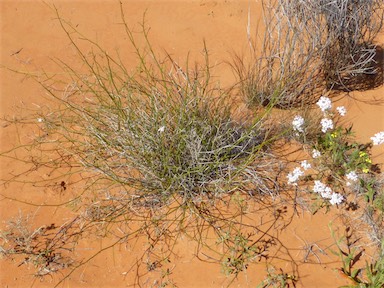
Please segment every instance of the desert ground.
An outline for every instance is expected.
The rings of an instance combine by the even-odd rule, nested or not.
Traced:
[[[80,267],[61,283],[59,287],[171,287],[255,287],[265,279],[269,267],[297,277],[296,287],[338,287],[353,283],[340,272],[341,259],[331,252],[336,249],[335,240],[331,235],[330,226],[338,236],[343,234],[345,229],[341,208],[333,208],[328,212],[321,210],[313,215],[304,209],[295,209],[289,206],[280,227],[273,227],[270,232],[279,240],[271,249],[269,261],[255,261],[236,277],[223,275],[220,263],[205,253],[198,255],[197,243],[186,237],[180,236],[167,263],[160,263],[148,269],[148,261],[159,262],[141,258],[145,239],[122,243],[105,250],[114,240],[110,238],[87,237],[81,240],[75,253],[76,259],[84,259],[95,256],[86,264]],[[61,59],[81,70],[76,51],[63,31],[52,8],[54,4],[61,16],[89,38],[95,41],[112,53],[118,51],[127,67],[133,67],[137,61],[124,33],[118,1],[14,1],[0,0],[1,45],[0,74],[1,119],[27,117],[33,111],[47,111],[52,103],[45,91],[30,77],[13,72],[9,68],[27,73],[38,73],[42,70],[58,75],[64,72],[54,63],[54,59]],[[194,0],[170,1],[122,0],[126,20],[129,26],[138,31],[144,15],[153,47],[160,53],[166,51],[180,64],[187,58],[201,60],[204,41],[208,50],[211,64],[215,66],[213,75],[224,87],[232,85],[236,80],[227,62],[234,53],[242,53],[249,48],[247,29],[249,18],[251,30],[255,31],[261,21],[261,7],[259,1],[220,0],[216,1]],[[55,223],[59,225],[76,215],[76,210],[66,205],[56,206],[57,203],[64,203],[76,195],[80,180],[77,175],[61,175],[58,171],[51,173],[46,169],[34,171],[22,182],[3,180],[22,172],[25,164],[12,158],[0,157],[1,180],[0,193],[1,229],[6,229],[8,221],[20,215],[30,215],[34,228]],[[352,123],[358,141],[368,142],[371,136],[384,129],[384,85],[365,91],[354,91],[337,98],[338,105],[344,105],[349,112],[343,121]],[[66,269],[41,277],[35,277],[33,264],[23,264],[23,257],[16,257],[12,260],[4,258],[0,260],[0,287],[54,287],[71,269]],[[0,127],[1,151],[6,151],[32,137],[36,130],[32,125],[10,125],[3,120]],[[384,148],[381,144],[372,148],[372,161],[381,165],[384,161]],[[287,206],[283,200],[277,198],[269,202],[267,211]],[[249,221],[262,223],[265,215],[256,208]],[[371,247],[360,244],[365,250],[365,257],[370,258]],[[384,32],[379,35],[376,43],[384,45]],[[89,44],[85,41],[80,44],[86,51]],[[50,181],[49,185],[40,186],[41,180]],[[267,219],[263,225],[269,226]]]

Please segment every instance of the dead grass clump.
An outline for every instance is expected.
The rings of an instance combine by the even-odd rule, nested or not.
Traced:
[[[265,33],[260,37],[257,33],[254,39],[250,34],[250,26],[251,14],[249,10],[248,28],[250,51],[249,59],[238,55],[235,56],[232,65],[235,74],[239,81],[240,92],[251,106],[255,104],[265,106],[271,105],[278,108],[286,109],[314,102],[323,89],[323,84],[321,78],[321,62],[317,55],[321,39],[308,34],[308,23],[302,21],[300,15],[293,13],[293,2],[277,1],[263,1],[263,16]],[[257,41],[261,38],[261,47]]]
[[[252,42],[250,32],[250,10],[248,17],[248,36],[250,40],[250,59],[236,55],[233,61],[232,66],[239,81],[240,92],[247,100],[250,105],[258,104],[263,106],[272,105],[278,108],[292,108],[314,103],[324,91],[333,90],[351,91],[357,89],[368,89],[370,85],[381,85],[382,70],[376,56],[380,51],[374,43],[383,23],[384,8],[381,2],[376,0],[364,1],[334,0],[316,1],[263,1],[263,12],[265,32],[261,40],[261,47],[258,42],[258,34],[253,38],[257,41]]]
[[[44,225],[35,229],[30,228],[29,218],[21,216],[9,221],[5,230],[1,231],[0,238],[1,243],[0,248],[1,255],[10,258],[14,258],[21,263],[17,266],[32,264],[36,269],[36,276],[43,276],[60,271],[74,265],[74,259],[69,255],[76,245],[80,235],[77,234],[78,228],[78,218],[63,224],[59,227],[53,223],[49,225]]]
[[[383,8],[382,1],[373,0],[365,1],[338,0],[310,1],[280,1],[289,18],[298,21],[296,22],[291,21],[296,27],[298,22],[306,28],[301,30],[311,39],[309,43],[316,43],[317,53],[313,55],[322,62],[321,67],[322,75],[327,89],[336,89],[348,91],[364,87],[364,83],[375,75],[380,73],[375,57],[377,52],[375,41],[377,35],[382,27],[383,21]]]

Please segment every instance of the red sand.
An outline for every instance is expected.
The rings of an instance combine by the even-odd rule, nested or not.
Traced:
[[[124,1],[124,12],[129,25],[139,25],[146,10],[146,24],[151,28],[150,37],[156,50],[167,50],[175,59],[182,61],[189,51],[191,60],[200,56],[205,38],[213,64],[220,64],[220,81],[225,84],[233,83],[234,79],[230,69],[220,62],[230,59],[230,53],[244,51],[247,47],[246,27],[249,1],[132,1]],[[1,18],[1,65],[31,72],[38,71],[42,68],[50,72],[60,71],[51,62],[52,58],[64,59],[71,64],[76,64],[76,54],[55,18],[54,10],[42,2],[28,1],[4,1],[0,2]],[[288,273],[297,268],[300,278],[297,287],[335,287],[350,283],[333,268],[341,267],[328,248],[334,248],[328,225],[337,217],[335,213],[310,215],[306,213],[294,217],[292,223],[278,235],[283,245],[277,255],[287,255],[288,251],[293,259],[300,262],[306,256],[303,248],[311,246],[315,253],[309,254],[307,263],[301,263],[296,267],[292,267],[292,261],[275,260],[274,264],[283,268]],[[134,55],[128,46],[121,22],[119,6],[117,1],[54,1],[62,17],[67,19],[83,33],[111,51],[118,49],[128,63],[134,60]],[[106,251],[78,270],[61,287],[127,287],[133,283],[135,271],[127,271],[142,247],[139,243],[135,245],[121,245]],[[194,244],[182,237],[175,248],[177,254],[169,265],[172,273],[169,278],[180,287],[225,287],[233,278],[226,278],[220,271],[220,265],[202,262],[194,257]],[[47,101],[43,91],[34,81],[1,68],[0,72],[1,90],[1,117],[28,113],[27,108],[41,106]],[[353,123],[358,138],[364,142],[375,133],[384,130],[384,106],[368,104],[345,97],[342,101],[348,107],[348,117]],[[56,203],[70,197],[73,179],[69,179],[69,188],[65,192],[60,190],[60,179],[53,179],[50,187],[42,188],[32,184],[11,183],[1,187],[1,194],[28,202],[41,203],[45,202]],[[2,228],[7,220],[21,213],[33,213],[36,226],[53,222],[61,223],[72,216],[67,208],[36,208],[16,201],[4,200],[0,202]],[[19,262],[1,261],[1,277],[0,282],[2,287],[51,287],[63,275],[59,273],[53,277],[47,276],[43,282],[33,276],[33,269],[24,266],[18,267]],[[21,139],[25,141],[32,132],[22,127],[17,131],[14,126],[6,126],[4,122],[0,128],[1,151],[9,149]],[[261,262],[251,266],[249,270],[232,283],[233,287],[254,287],[264,278],[266,266]],[[109,240],[97,241],[82,242],[77,254],[80,258],[88,256],[107,244]],[[8,177],[9,173],[17,173],[24,166],[14,160],[1,158],[1,178]],[[140,281],[143,287],[157,287],[161,268],[144,275]],[[352,94],[356,99],[365,100],[384,96],[384,86],[374,90]],[[260,4],[254,0],[251,5],[253,29],[260,14]],[[375,162],[384,163],[384,152],[383,146],[374,148]],[[53,175],[34,173],[29,180],[33,182],[41,179],[48,179]],[[321,249],[325,249],[327,256],[321,253]],[[25,108],[17,111],[16,106]]]

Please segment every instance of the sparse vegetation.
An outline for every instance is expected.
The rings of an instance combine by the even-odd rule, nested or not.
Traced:
[[[277,1],[263,1],[264,29],[264,36],[257,35],[253,38],[250,33],[251,27],[247,29],[250,41],[250,60],[246,61],[243,56],[236,55],[232,65],[239,80],[240,91],[250,105],[268,105],[272,102],[275,107],[286,109],[315,103],[322,93],[333,89],[347,91],[358,89],[367,89],[381,85],[383,72],[376,58],[377,47],[374,41],[383,24],[384,9],[382,1],[371,0],[367,1],[334,0],[316,1],[293,1],[279,0]]]
[[[321,93],[338,88],[351,89],[356,76],[376,73],[374,40],[382,25],[382,4],[378,1],[279,1],[263,3],[266,30],[260,50],[255,41],[250,41],[251,60],[236,55],[232,64],[239,81],[237,86],[253,112],[239,116],[233,112],[236,89],[224,89],[213,79],[208,50],[204,42],[203,64],[180,63],[167,54],[158,55],[151,43],[149,30],[143,19],[139,36],[134,34],[126,22],[123,8],[121,3],[121,17],[127,38],[137,58],[138,67],[127,67],[118,55],[114,56],[62,18],[58,10],[54,8],[58,21],[80,60],[82,71],[61,60],[56,62],[65,72],[63,78],[48,73],[26,74],[38,83],[55,103],[46,111],[33,112],[23,119],[5,119],[9,124],[37,126],[37,132],[30,141],[0,154],[26,164],[26,171],[2,180],[4,184],[28,178],[30,173],[44,169],[67,175],[80,175],[81,189],[65,205],[72,206],[75,216],[64,224],[51,223],[37,228],[23,215],[10,221],[0,235],[0,252],[3,256],[21,261],[19,265],[32,264],[36,269],[36,276],[42,277],[61,271],[65,274],[55,284],[56,288],[75,271],[101,253],[116,245],[145,238],[141,258],[134,264],[145,263],[145,273],[160,271],[160,277],[153,285],[161,287],[176,285],[171,277],[172,269],[168,267],[178,240],[184,236],[196,244],[195,254],[199,259],[220,264],[225,275],[232,278],[230,284],[254,262],[265,261],[268,267],[266,279],[258,287],[295,287],[300,277],[293,271],[286,272],[268,263],[283,247],[272,230],[283,231],[291,222],[287,206],[307,208],[314,214],[323,208],[345,210],[345,222],[349,219],[348,211],[363,207],[364,221],[354,221],[355,225],[367,224],[367,237],[376,247],[379,257],[373,259],[363,268],[356,268],[364,257],[351,233],[352,228],[347,228],[345,238],[335,240],[342,267],[340,271],[360,287],[379,287],[383,286],[383,249],[384,181],[378,164],[372,163],[371,150],[373,145],[381,145],[384,140],[379,132],[372,143],[362,144],[355,140],[352,126],[342,125],[340,120],[347,112],[343,105],[332,110],[332,100]],[[74,255],[78,242],[90,236],[111,239],[111,243],[86,259],[78,260]],[[305,158],[292,161],[292,152],[283,155],[282,146],[296,145]],[[265,211],[258,224],[248,218],[254,211],[256,202]],[[85,40],[92,48],[86,54],[77,39]],[[61,190],[67,190],[66,181],[59,183]],[[17,151],[26,152],[26,158],[19,158]],[[312,247],[306,244],[307,259]],[[139,278],[134,284],[145,285]],[[314,254],[320,264],[320,256]]]

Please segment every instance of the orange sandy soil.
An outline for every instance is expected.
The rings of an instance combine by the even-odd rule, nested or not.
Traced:
[[[112,51],[116,48],[128,63],[134,62],[134,56],[126,40],[120,18],[120,9],[117,1],[48,1],[46,5],[40,1],[4,1],[0,3],[1,65],[31,72],[37,71],[42,68],[50,72],[58,71],[50,59],[57,57],[76,66],[76,52],[61,29],[53,11],[49,6],[55,4],[64,19],[68,20],[90,39],[94,39],[106,49]],[[151,28],[150,37],[155,49],[168,51],[180,63],[190,51],[190,59],[201,57],[204,39],[211,57],[210,62],[220,66],[215,71],[223,86],[235,82],[231,70],[222,61],[230,59],[230,53],[246,51],[248,45],[246,32],[248,9],[251,2],[252,26],[255,32],[257,22],[260,18],[260,1],[243,1],[236,0],[218,1],[125,1],[123,6],[128,24],[137,27],[146,10],[146,24]],[[338,212],[336,208],[327,214],[319,213],[313,216],[301,210],[296,214],[289,208],[284,222],[291,221],[285,229],[271,231],[280,241],[271,251],[270,265],[281,268],[288,274],[295,273],[300,277],[296,287],[336,287],[350,283],[336,270],[342,266],[330,250],[336,248],[329,229],[329,224],[342,235],[343,228],[338,220]],[[142,275],[140,280],[136,280],[137,271],[130,267],[142,252],[142,242],[125,243],[103,252],[64,281],[61,287],[126,287],[139,282],[142,287],[157,287],[161,285],[160,274],[165,270],[162,266]],[[179,287],[224,287],[231,283],[232,287],[255,287],[265,277],[267,265],[263,261],[253,264],[235,280],[222,274],[220,264],[210,263],[212,259],[200,255],[205,261],[200,261],[194,255],[197,245],[182,236],[174,249],[175,253],[166,268],[171,269],[169,279]],[[76,193],[76,176],[64,178],[55,178],[46,171],[39,171],[28,176],[29,183],[9,183],[0,187],[1,194],[23,201],[37,203],[59,203]],[[47,98],[41,88],[34,81],[0,68],[1,94],[1,116],[27,115],[29,108],[43,107]],[[366,143],[374,133],[384,130],[384,106],[368,104],[369,100],[383,98],[384,90],[382,86],[374,90],[354,93],[340,101],[348,108],[348,120],[352,121],[359,140]],[[76,214],[66,207],[34,207],[17,201],[1,200],[0,204],[1,214],[1,228],[5,228],[7,220],[18,215],[32,213],[34,227],[52,223],[62,223]],[[22,261],[17,257],[15,262],[1,260],[0,287],[52,287],[69,271],[65,271],[40,279],[33,276],[33,267],[25,265],[18,266]],[[0,127],[1,151],[9,149],[21,141],[26,141],[33,131],[21,125],[17,131],[14,126],[3,123]],[[108,239],[100,240],[81,241],[75,256],[81,259],[91,256],[101,248],[108,246]],[[1,158],[1,180],[22,170],[23,165],[11,159]],[[373,148],[375,163],[384,163],[383,146]],[[53,183],[47,187],[39,187],[38,180],[51,178]],[[261,213],[256,212],[252,221],[261,221]],[[60,185],[61,181],[66,181],[68,188],[64,191]],[[313,253],[306,254],[311,245]],[[381,44],[384,39],[381,34]]]

